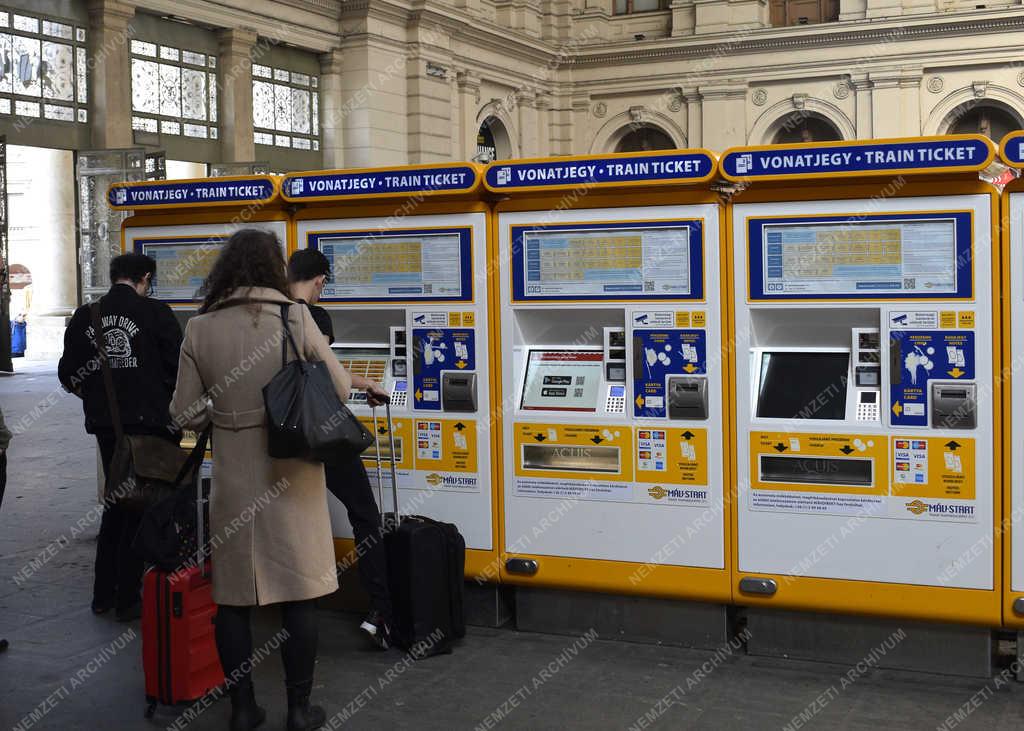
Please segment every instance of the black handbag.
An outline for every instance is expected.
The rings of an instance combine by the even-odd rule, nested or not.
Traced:
[[[179,483],[186,478],[190,463],[188,452],[181,449],[175,441],[160,436],[125,434],[115,389],[100,317],[100,304],[98,300],[90,306],[91,323],[93,327],[93,344],[98,353],[103,381],[115,435],[115,448],[105,479],[103,499],[105,504],[122,503],[145,507],[175,492]]]
[[[303,360],[292,335],[288,321],[288,304],[281,303],[281,312],[284,334],[282,341],[282,368],[263,389],[263,394],[268,424],[268,452],[272,458],[301,458],[320,461],[331,461],[355,456],[366,450],[374,441],[374,437],[343,403],[337,393],[325,362]],[[290,342],[297,359],[288,363],[287,351]]]
[[[200,435],[188,459],[187,482],[183,480],[176,492],[154,503],[143,513],[138,530],[133,540],[132,549],[143,561],[163,571],[171,572],[195,562],[201,548],[199,538],[204,523],[200,523],[200,508],[204,511],[202,520],[208,523],[208,507],[202,494],[203,488],[200,470],[212,429],[209,425]]]

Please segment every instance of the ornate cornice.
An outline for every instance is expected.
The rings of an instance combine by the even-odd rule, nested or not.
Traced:
[[[1024,14],[1011,10],[1012,14],[976,19],[942,17],[936,22],[935,16],[918,16],[914,18],[901,18],[898,23],[879,24],[856,21],[840,24],[846,27],[832,30],[838,24],[825,24],[782,29],[770,28],[747,32],[743,38],[735,33],[717,34],[703,38],[694,35],[681,44],[678,37],[637,48],[613,50],[606,48],[577,54],[565,62],[566,66],[585,66],[630,63],[645,63],[714,56],[786,51],[806,48],[900,42],[938,36],[944,38],[1017,31],[1024,31]]]

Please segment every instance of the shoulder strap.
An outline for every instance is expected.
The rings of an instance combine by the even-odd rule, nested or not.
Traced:
[[[303,360],[302,356],[297,346],[293,337],[288,318],[290,303],[281,303],[280,307],[281,311],[281,317],[285,336],[282,340],[282,369],[287,365],[287,347],[289,342],[298,360]]]
[[[123,428],[119,406],[114,388],[112,373],[109,363],[102,330],[100,307],[101,298],[90,305],[90,311],[93,330],[93,344],[98,353],[104,384],[112,419],[116,441],[120,442],[123,435]]]

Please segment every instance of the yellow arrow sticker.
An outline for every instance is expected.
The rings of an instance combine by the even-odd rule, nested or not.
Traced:
[[[958,378],[966,372],[955,366],[952,370],[948,371],[949,375],[954,378]]]
[[[687,363],[682,369],[688,373],[693,373],[697,368],[697,367],[690,363]]]
[[[644,403],[644,400],[641,394],[636,397],[636,403],[638,407],[642,408]]]
[[[457,368],[462,369],[466,367],[467,363],[462,360],[460,360],[455,364]]]
[[[417,389],[414,395],[415,395],[415,399],[418,401],[422,400],[422,391],[419,389]]]
[[[898,416],[902,413],[903,409],[899,401],[898,401],[893,404],[892,409],[893,413]]]

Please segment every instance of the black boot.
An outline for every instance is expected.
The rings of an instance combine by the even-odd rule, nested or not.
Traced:
[[[266,720],[266,713],[264,709],[256,704],[254,688],[250,679],[238,683],[229,690],[232,707],[230,726],[230,731],[250,731],[261,725]]]
[[[321,728],[326,723],[326,713],[321,706],[310,705],[309,700],[312,688],[313,680],[300,683],[286,685],[288,707],[287,726],[287,731],[310,731]]]

